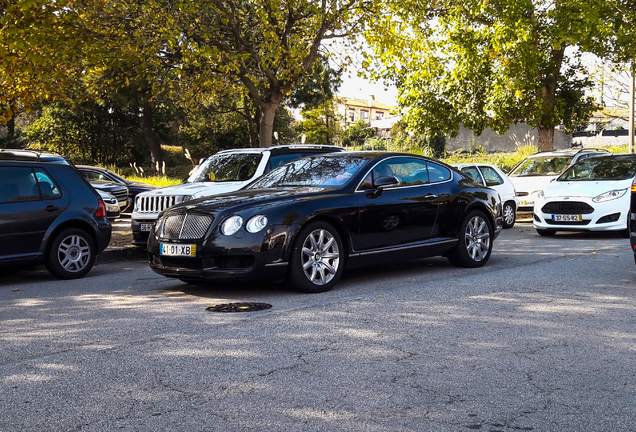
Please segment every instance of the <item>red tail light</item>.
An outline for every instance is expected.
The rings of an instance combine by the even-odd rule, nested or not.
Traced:
[[[99,199],[98,200],[98,207],[94,215],[98,218],[105,218],[107,214],[106,207],[104,202],[101,198]]]

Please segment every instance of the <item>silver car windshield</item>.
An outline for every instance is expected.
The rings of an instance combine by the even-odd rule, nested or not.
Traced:
[[[545,156],[541,157],[534,157],[526,159],[515,168],[509,175],[513,177],[552,176],[556,176],[562,173],[568,166],[573,157],[568,156]]]
[[[249,180],[254,176],[263,156],[261,153],[219,153],[207,159],[200,165],[195,170],[190,176],[187,181],[188,183],[203,182],[236,182]]]

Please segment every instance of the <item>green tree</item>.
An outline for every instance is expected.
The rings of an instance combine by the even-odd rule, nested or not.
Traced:
[[[302,120],[298,121],[296,127],[297,132],[306,136],[306,142],[314,144],[338,144],[341,140],[341,134],[340,119],[335,111],[333,99],[327,99],[317,106],[302,111]]]
[[[367,139],[375,136],[375,131],[368,123],[363,120],[358,120],[350,125],[344,131],[342,135],[342,144],[346,147],[352,146],[356,146],[360,147],[364,145]]]
[[[324,43],[329,40],[350,37],[358,32],[378,0],[248,0],[223,0],[219,1],[183,1],[173,10],[184,40],[183,45],[188,52],[188,60],[224,77],[230,77],[243,86],[256,107],[259,124],[259,138],[261,147],[271,145],[275,119],[277,110],[296,88],[300,87],[315,66]]]
[[[62,31],[77,18],[74,13],[64,8],[68,2],[61,0],[57,2],[17,0],[0,0],[0,123],[7,126],[9,142],[14,138],[16,117],[19,113],[38,105],[43,101],[67,99],[74,93],[64,84],[69,83],[69,77],[77,77],[81,72],[81,66],[77,61],[69,61],[81,44],[75,33]]]
[[[320,55],[318,60],[314,64],[311,71],[293,92],[290,98],[290,105],[295,108],[311,109],[316,108],[329,101],[332,104],[337,91],[342,83],[342,68],[336,70],[330,65],[329,60],[326,56]]]
[[[367,58],[366,64],[374,69],[376,75],[393,80],[399,84],[399,102],[406,110],[405,120],[412,131],[432,136],[442,133],[455,134],[461,123],[479,133],[488,126],[502,133],[514,122],[526,122],[538,128],[540,149],[552,149],[555,126],[562,124],[570,131],[585,123],[595,108],[592,98],[587,96],[586,91],[591,85],[581,61],[581,52],[604,53],[612,34],[611,24],[612,6],[608,0],[593,1],[585,0],[436,0],[424,5],[414,0],[396,0],[388,3],[388,12],[376,20],[374,28],[367,35],[376,58]]]

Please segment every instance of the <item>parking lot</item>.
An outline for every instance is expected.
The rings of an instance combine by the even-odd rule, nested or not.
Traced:
[[[489,266],[473,270],[455,268],[438,258],[349,272],[334,291],[313,295],[295,293],[267,282],[203,289],[154,275],[142,261],[103,262],[85,279],[61,282],[52,279],[44,270],[22,272],[0,278],[0,431],[94,431],[117,430],[228,431],[251,430],[274,431],[471,431],[635,431],[636,427],[636,272],[628,240],[616,235],[561,235],[555,238],[539,238],[530,227],[521,225],[498,238]],[[255,301],[273,304],[270,310],[241,314],[208,313],[205,306],[229,301]]]

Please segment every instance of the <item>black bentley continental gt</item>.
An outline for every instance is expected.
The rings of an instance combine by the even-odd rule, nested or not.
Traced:
[[[413,155],[378,152],[350,152],[307,157],[275,169],[240,191],[186,202],[169,209],[160,217],[149,240],[150,265],[155,272],[190,283],[251,278],[286,279],[297,289],[308,292],[319,292],[331,289],[342,275],[345,265],[374,263],[442,255],[458,266],[481,267],[489,260],[494,241],[502,228],[501,203],[496,191],[476,184],[455,169],[434,160]]]

